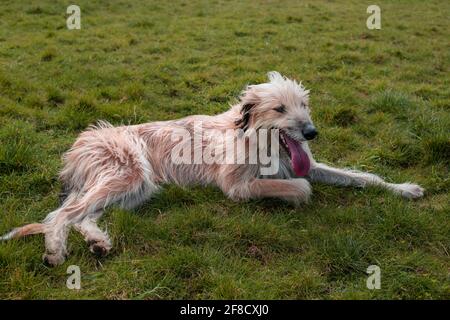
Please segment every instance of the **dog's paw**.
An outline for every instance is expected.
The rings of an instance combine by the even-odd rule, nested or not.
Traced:
[[[49,266],[53,267],[59,265],[60,265],[65,262],[65,257],[63,254],[45,253],[42,258],[44,263]]]
[[[425,190],[423,188],[416,184],[407,183],[403,183],[403,184],[396,185],[396,188],[399,194],[401,194],[404,198],[411,199],[416,199],[422,197],[423,197],[424,193]]]
[[[303,203],[308,203],[310,199],[312,192],[310,183],[305,179],[301,178],[296,178],[296,179],[289,180],[294,184],[298,191],[297,190],[297,195],[293,196],[288,196],[280,197],[283,199],[297,206],[301,205]]]
[[[109,241],[101,240],[98,241],[92,240],[89,242],[90,251],[97,256],[100,257],[106,256],[108,254],[112,247],[111,243]]]

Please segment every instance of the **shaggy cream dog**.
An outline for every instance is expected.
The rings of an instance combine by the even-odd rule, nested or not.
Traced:
[[[253,198],[272,197],[282,198],[296,204],[307,201],[311,193],[310,181],[337,185],[362,187],[373,186],[383,187],[408,199],[423,197],[423,190],[420,186],[408,183],[398,184],[388,183],[376,175],[357,171],[332,168],[314,160],[307,142],[318,135],[310,116],[308,97],[309,91],[295,81],[285,78],[276,72],[269,72],[269,82],[261,84],[248,86],[243,92],[238,102],[225,112],[214,116],[199,115],[171,121],[155,122],[138,125],[114,127],[104,122],[80,134],[73,146],[64,156],[64,167],[60,175],[63,187],[62,205],[46,217],[42,223],[30,224],[13,230],[1,239],[7,239],[40,233],[45,233],[46,252],[43,260],[51,265],[62,264],[67,253],[66,245],[69,228],[73,227],[83,234],[93,253],[104,255],[111,249],[111,242],[106,232],[99,229],[96,222],[101,216],[106,206],[115,204],[125,208],[133,208],[150,198],[163,184],[174,183],[179,185],[210,184],[217,186],[232,200],[245,200]],[[194,152],[212,149],[223,153],[229,144],[244,161],[230,161],[225,163],[198,161],[187,162],[174,161],[174,150],[188,150],[189,156],[195,157]],[[275,141],[283,147],[270,154],[271,161],[277,163],[277,170],[272,174],[261,174],[263,167],[259,158],[251,164],[249,150],[253,147],[268,150],[273,144],[273,136],[280,137]],[[198,125],[202,126],[202,136],[197,140],[195,130]],[[264,130],[272,130],[262,139],[256,134]],[[173,139],[181,133],[190,135],[187,139]],[[249,138],[256,135],[264,144],[256,143]],[[235,145],[240,142],[247,148],[236,149]]]

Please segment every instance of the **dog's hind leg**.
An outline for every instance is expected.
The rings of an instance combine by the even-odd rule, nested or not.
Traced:
[[[354,186],[358,187],[379,186],[387,189],[406,198],[411,199],[422,197],[425,190],[418,185],[410,183],[397,184],[385,182],[381,177],[376,175],[359,171],[333,168],[321,163],[318,163],[310,170],[309,177],[312,182],[318,182],[335,185],[344,186]]]
[[[52,213],[44,220],[44,224],[47,225],[47,230],[45,234],[45,243],[46,251],[43,257],[44,262],[53,266],[63,263],[67,254],[67,250],[66,246],[69,228],[73,225],[81,222],[88,215],[102,207],[107,205],[108,191],[107,189],[101,190],[101,187],[91,190],[81,197],[69,197],[61,208]]]
[[[98,250],[110,250],[110,244],[104,233],[100,235],[101,231],[97,226],[93,227],[93,220],[88,220],[93,217],[98,218],[101,214],[106,206],[113,204],[118,204],[122,207],[128,208],[136,205],[148,198],[155,189],[155,185],[150,183],[138,175],[119,173],[116,175],[108,177],[103,177],[92,186],[85,186],[89,190],[82,195],[70,195],[62,207],[47,217],[43,222],[48,226],[45,234],[46,252],[43,257],[44,261],[51,265],[56,265],[61,264],[64,260],[67,252],[66,247],[67,238],[69,227],[74,225],[81,226],[82,231],[92,237],[93,240],[105,241],[103,248],[98,248]],[[91,250],[97,250],[94,245]]]

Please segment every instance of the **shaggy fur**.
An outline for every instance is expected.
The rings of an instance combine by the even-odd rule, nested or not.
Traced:
[[[106,207],[113,204],[125,208],[133,208],[150,198],[163,184],[172,183],[184,186],[195,184],[218,186],[232,200],[246,200],[251,198],[272,197],[282,198],[297,204],[308,201],[311,193],[310,181],[345,186],[380,186],[404,197],[412,199],[423,196],[423,188],[414,184],[392,184],[373,174],[334,168],[315,162],[305,138],[305,128],[313,126],[310,116],[307,90],[295,81],[285,78],[276,72],[271,72],[267,83],[248,86],[243,92],[238,103],[222,114],[213,116],[199,115],[171,121],[149,123],[131,126],[113,127],[106,122],[102,122],[80,134],[73,146],[64,156],[64,167],[60,175],[63,186],[62,203],[60,207],[49,214],[42,223],[31,224],[13,230],[1,238],[5,240],[31,234],[44,233],[46,249],[43,260],[51,265],[62,264],[67,254],[66,244],[69,228],[73,227],[83,235],[93,253],[104,255],[111,249],[111,242],[106,232],[98,228],[97,222]],[[271,176],[260,176],[260,164],[222,164],[212,163],[176,164],[171,159],[171,151],[179,143],[172,138],[175,131],[182,129],[194,134],[194,128],[199,122],[204,131],[211,132],[203,136],[199,144],[193,144],[192,153],[197,148],[204,150],[211,146],[225,145],[230,142],[248,139],[249,131],[276,128],[302,148],[301,153],[307,155],[307,175],[300,177],[296,176],[288,150],[281,149],[277,159],[279,166],[278,174]],[[235,135],[218,134],[227,130],[241,128]],[[249,158],[246,150],[243,157]]]

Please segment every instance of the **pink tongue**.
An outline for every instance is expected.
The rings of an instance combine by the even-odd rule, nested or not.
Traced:
[[[310,161],[308,156],[301,146],[301,143],[297,142],[286,135],[284,135],[286,141],[288,145],[289,150],[291,154],[291,164],[293,169],[297,176],[306,176],[310,169]]]

